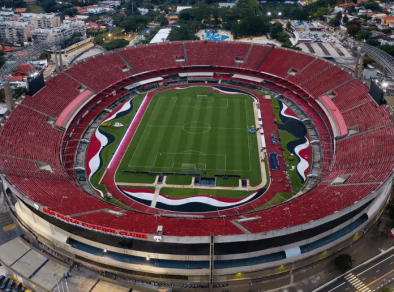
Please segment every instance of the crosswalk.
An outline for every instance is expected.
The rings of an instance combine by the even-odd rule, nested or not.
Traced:
[[[351,273],[349,273],[349,274],[345,276],[345,279],[351,284],[360,292],[372,292],[370,288],[369,288],[354,275]]]

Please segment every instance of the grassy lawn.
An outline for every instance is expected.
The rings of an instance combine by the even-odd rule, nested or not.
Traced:
[[[216,197],[233,198],[243,198],[253,193],[254,192],[248,191],[232,191],[212,189],[201,189],[179,188],[162,188],[160,192],[162,194],[172,198],[183,198],[195,196],[199,195],[203,195]]]
[[[302,189],[303,185],[299,176],[298,175],[296,170],[291,170],[292,166],[296,167],[299,162],[298,157],[290,155],[290,151],[287,149],[287,145],[289,142],[297,140],[293,135],[286,131],[279,130],[279,133],[282,144],[282,148],[284,149],[284,153],[287,165],[289,165],[288,170],[289,177],[291,182],[292,190],[296,193]],[[280,108],[278,100],[272,97],[271,101],[274,108],[275,118],[278,124],[283,124],[280,118],[279,113]]]
[[[116,182],[127,182],[129,174],[125,174],[122,170],[131,170],[161,172],[198,173],[206,177],[212,177],[216,174],[240,175],[244,179],[249,179],[252,187],[261,183],[261,176],[258,147],[256,136],[247,132],[247,126],[254,124],[253,102],[250,97],[243,95],[234,95],[230,96],[217,93],[208,88],[199,87],[174,91],[170,90],[159,93],[153,98],[121,163],[116,175]],[[191,180],[180,177],[172,177],[167,177],[167,183],[190,184]],[[231,186],[235,183],[231,180],[222,183]],[[197,98],[197,95],[204,95],[204,98]]]
[[[300,178],[297,173],[296,169],[297,165],[299,162],[299,160],[297,156],[292,156],[291,157],[290,152],[287,148],[287,144],[290,142],[298,139],[286,131],[281,131],[280,129],[279,133],[282,143],[282,147],[284,150],[283,152],[285,156],[286,163],[289,165],[288,170],[288,175],[289,173],[292,189],[295,193],[296,192],[300,191],[302,189],[303,185]],[[291,170],[293,165],[295,170]]]
[[[283,124],[282,119],[281,121],[279,113],[280,109],[280,108],[278,100],[275,98],[271,98],[271,102],[273,106],[275,117],[276,122],[279,124]]]
[[[118,122],[122,123],[125,127],[118,127],[120,128],[112,127],[101,127],[101,131],[102,130],[109,133],[115,137],[115,141],[103,149],[102,153],[103,165],[91,178],[91,183],[98,189],[102,190],[106,195],[107,191],[104,185],[100,185],[99,182],[111,158],[116,149],[120,142],[124,134],[134,115],[135,111],[141,103],[142,99],[145,95],[140,95],[135,97],[133,101],[133,110],[129,114],[119,118],[111,121],[113,123]],[[133,174],[127,174],[130,176],[127,178],[132,179]]]
[[[190,185],[192,182],[192,176],[180,176],[170,175],[166,177],[166,182],[167,184],[184,185]]]
[[[239,178],[234,178],[232,177],[230,178],[225,179],[221,178],[217,178],[216,183],[217,186],[228,187],[238,187],[239,185]]]
[[[33,5],[28,5],[29,8],[30,6],[30,12],[33,13],[44,13],[44,10],[39,6],[35,4],[31,4]]]

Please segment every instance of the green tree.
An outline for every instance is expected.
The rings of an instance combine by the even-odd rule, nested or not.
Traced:
[[[374,39],[369,39],[367,41],[366,39],[366,43],[369,45],[374,46],[380,46],[380,42],[378,40]]]
[[[363,62],[364,66],[370,65],[370,64],[374,63],[374,59],[373,58],[368,56],[364,56],[363,58]]]
[[[231,28],[231,32],[235,40],[238,39],[239,31],[239,26],[237,22],[234,22]]]
[[[47,59],[45,60],[49,60],[51,56],[52,55],[48,52],[44,52],[40,54],[39,59],[43,60]]]
[[[347,254],[342,254],[335,258],[334,263],[338,270],[342,273],[344,273],[352,268],[352,265],[353,261],[351,256]]]
[[[162,14],[160,14],[160,16],[155,20],[159,23],[160,23],[161,26],[165,26],[169,24],[169,22],[166,16]]]
[[[334,18],[333,18],[331,19],[330,19],[329,23],[334,26],[338,27],[340,25],[340,21],[338,19]]]
[[[384,288],[380,291],[383,292],[392,292],[392,289],[390,288]]]
[[[113,24],[117,25],[118,27],[120,23],[124,20],[125,16],[122,14],[116,14],[112,17],[113,21]]]
[[[317,10],[317,15],[320,19],[321,18],[326,14],[327,14],[328,10],[328,8],[324,7],[319,7]]]
[[[103,43],[103,47],[107,50],[111,50],[119,48],[126,47],[129,43],[130,42],[124,39],[116,39],[104,44]]]
[[[344,24],[345,23],[346,24],[349,20],[348,16],[345,14],[342,20]]]
[[[339,12],[337,13],[335,18],[340,22],[342,19],[342,12],[341,11],[337,11]]]
[[[347,33],[350,35],[354,36],[359,30],[359,26],[356,24],[351,24],[347,26]]]
[[[280,22],[276,22],[272,24],[270,30],[272,39],[273,38],[278,38],[278,34],[282,32],[283,32],[283,28],[281,23]]]

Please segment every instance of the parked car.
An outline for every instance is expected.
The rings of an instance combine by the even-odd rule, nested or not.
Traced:
[[[20,292],[22,288],[22,283],[20,282],[18,283],[17,283],[12,291],[15,292]]]
[[[15,284],[15,281],[14,280],[10,280],[8,284],[6,289],[4,290],[7,292],[11,292]]]
[[[1,275],[0,278],[0,284],[1,286],[2,282],[7,278],[3,275]]]
[[[7,285],[10,280],[10,278],[8,278],[4,279],[4,280],[0,286],[0,289],[5,289]]]

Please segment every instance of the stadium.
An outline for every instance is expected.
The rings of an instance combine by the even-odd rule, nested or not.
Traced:
[[[104,54],[82,61],[47,80],[45,86],[32,96],[27,96],[3,119],[0,137],[0,164],[4,189],[11,206],[11,211],[28,241],[42,244],[76,263],[106,272],[155,283],[180,292],[185,287],[199,288],[203,291],[252,291],[250,284],[313,264],[351,244],[376,222],[391,193],[394,162],[394,128],[391,115],[384,105],[378,105],[369,94],[369,88],[335,63],[296,51],[271,46],[238,42],[178,42],[132,47]],[[226,286],[239,282],[237,289]]]

